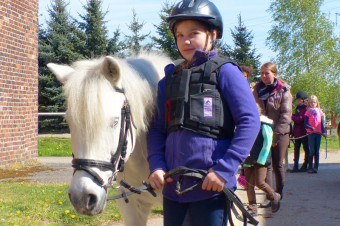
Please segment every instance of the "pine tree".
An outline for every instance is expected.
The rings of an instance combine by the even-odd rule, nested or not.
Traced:
[[[108,32],[106,26],[106,22],[104,19],[107,12],[103,12],[101,9],[102,1],[100,0],[89,0],[86,5],[83,6],[86,12],[85,16],[84,14],[79,16],[85,21],[83,22],[79,22],[81,29],[85,32],[86,36],[86,51],[85,55],[89,58],[95,57],[107,54],[107,49],[108,39],[107,34]]]
[[[248,30],[242,21],[241,15],[239,13],[238,18],[238,26],[235,26],[235,30],[230,31],[234,41],[234,47],[232,48],[231,46],[222,44],[221,47],[223,50],[222,52],[226,55],[230,57],[236,62],[240,65],[251,66],[254,70],[254,74],[259,74],[260,60],[261,55],[256,53],[256,49],[253,45],[253,37],[252,32]],[[253,82],[254,77],[249,79]]]
[[[120,29],[118,28],[114,31],[113,36],[109,41],[107,45],[107,54],[110,55],[115,55],[115,54],[119,56],[124,57],[123,53],[120,52],[126,48],[126,44],[123,42],[119,40],[121,33]]]
[[[132,10],[133,16],[131,23],[128,26],[129,30],[133,33],[132,34],[131,36],[127,35],[125,35],[127,46],[131,53],[128,54],[134,55],[138,54],[142,48],[146,50],[150,49],[151,47],[151,45],[147,45],[143,46],[142,43],[148,36],[149,38],[150,33],[143,35],[140,34],[142,29],[145,24],[145,22],[140,23],[138,20],[137,15],[134,9]]]
[[[154,25],[156,29],[159,36],[159,38],[155,37],[152,37],[152,39],[155,43],[155,46],[162,51],[167,54],[174,60],[180,58],[175,41],[174,37],[171,31],[169,30],[168,25],[166,18],[170,15],[174,6],[174,3],[172,4],[165,2],[162,7],[160,15],[161,21],[159,25]]]
[[[54,0],[48,10],[50,18],[47,24],[46,30],[40,27],[39,32],[39,53],[38,57],[39,69],[39,112],[61,112],[65,111],[65,98],[62,92],[62,86],[51,73],[46,66],[47,63],[54,62],[64,64],[68,64],[82,57],[81,53],[78,53],[75,47],[75,43],[77,40],[77,35],[74,34],[76,30],[80,35],[81,33],[71,22],[70,16],[66,10],[67,5],[64,0]],[[65,123],[62,118],[63,117],[39,117],[39,130],[45,130],[67,128]]]

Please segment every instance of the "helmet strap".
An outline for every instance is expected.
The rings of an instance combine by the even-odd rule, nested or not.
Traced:
[[[214,50],[216,43],[215,37],[214,34],[214,30],[212,27],[210,33],[211,33],[212,45],[212,46],[210,50],[210,51]]]

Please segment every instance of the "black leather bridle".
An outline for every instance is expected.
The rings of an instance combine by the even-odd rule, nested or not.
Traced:
[[[113,182],[117,173],[119,172],[123,172],[125,163],[127,145],[128,141],[127,140],[127,135],[129,131],[133,137],[131,126],[133,122],[131,117],[130,106],[126,97],[125,92],[123,88],[113,87],[117,92],[121,93],[125,96],[125,100],[123,105],[121,109],[121,125],[120,130],[119,141],[117,149],[114,155],[112,155],[110,162],[97,160],[73,158],[72,162],[72,166],[74,169],[74,174],[78,170],[83,170],[93,176],[95,180],[99,183],[100,186],[105,187],[113,187]],[[93,170],[93,167],[103,169],[107,169],[113,172],[112,176],[109,180],[108,185],[105,185],[105,182],[95,170]]]

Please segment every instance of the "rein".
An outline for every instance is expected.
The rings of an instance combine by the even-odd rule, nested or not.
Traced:
[[[292,138],[294,137],[289,138],[290,141],[291,139],[294,143],[294,140],[302,139],[302,138],[306,137],[311,134],[314,134],[312,133],[306,133],[305,135],[298,137]],[[326,146],[326,150],[324,151],[326,151],[326,155],[325,159],[327,159],[327,137],[325,137]],[[321,133],[313,133],[315,134],[324,135]]]
[[[130,106],[126,98],[121,109],[121,125],[120,129],[119,142],[115,154],[111,156],[111,162],[97,160],[85,159],[81,159],[73,158],[72,162],[72,166],[74,169],[74,174],[77,170],[81,170],[85,171],[94,177],[94,178],[99,184],[101,186],[105,188],[111,188],[118,189],[121,185],[122,194],[112,197],[108,197],[107,200],[111,200],[119,198],[124,198],[126,203],[127,201],[128,203],[127,196],[133,194],[139,194],[143,191],[148,191],[154,196],[156,196],[152,189],[150,185],[145,182],[143,182],[144,185],[138,188],[133,187],[123,180],[120,182],[120,186],[116,187],[113,186],[113,183],[118,172],[123,172],[125,164],[126,156],[127,142],[127,135],[129,131],[132,138],[132,134],[131,125],[133,123],[130,110]],[[111,179],[110,177],[107,185],[105,182],[95,170],[93,170],[93,166],[95,168],[111,170],[113,173]],[[121,93],[125,96],[125,90],[114,86],[114,88],[117,92]],[[126,193],[123,187],[127,188],[131,192]]]
[[[164,179],[175,176],[179,176],[179,179],[176,184],[176,192],[178,195],[182,195],[195,189],[200,187],[204,179],[208,173],[206,170],[198,169],[192,169],[182,166],[176,168],[171,170],[164,175]],[[223,188],[223,193],[226,197],[228,205],[229,203],[230,208],[228,212],[228,219],[231,226],[235,226],[232,219],[231,209],[232,210],[237,219],[244,222],[244,226],[248,225],[247,224],[247,219],[249,219],[249,222],[254,225],[257,225],[259,222],[245,209],[243,204],[236,194],[225,185]],[[187,189],[181,190],[182,183],[183,179],[183,176],[188,176],[200,179],[200,181],[195,184]],[[240,215],[235,208],[234,203],[241,212],[242,212],[243,218]]]

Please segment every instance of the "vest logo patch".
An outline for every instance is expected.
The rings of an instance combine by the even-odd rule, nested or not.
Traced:
[[[204,110],[203,108],[204,113],[204,117],[212,117],[212,107],[213,105],[212,100],[213,102],[212,97],[204,97],[204,104],[203,106]]]

